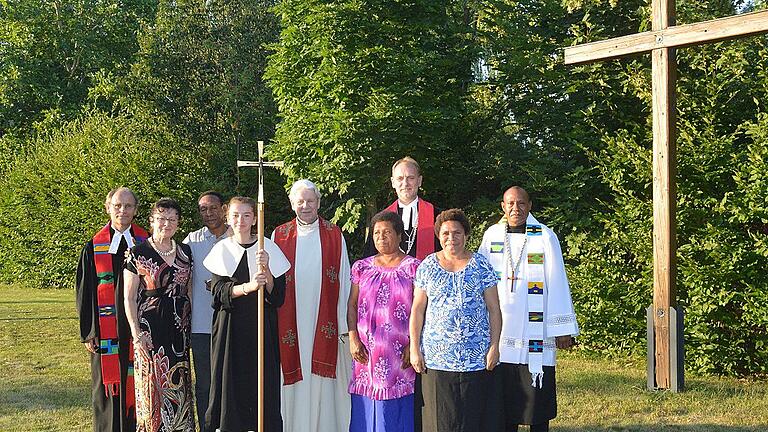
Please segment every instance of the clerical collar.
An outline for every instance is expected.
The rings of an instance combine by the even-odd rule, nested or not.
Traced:
[[[121,239],[124,238],[129,249],[133,247],[134,243],[133,238],[130,232],[130,226],[122,232],[119,231],[113,227],[114,233],[110,244],[109,253],[113,255],[117,254],[120,245]]]
[[[401,215],[405,230],[408,231],[413,227],[417,227],[418,215],[418,197],[408,204],[404,204],[398,200],[398,206],[403,210]]]
[[[317,224],[319,220],[319,217],[315,219],[316,220],[310,223],[305,222],[298,217],[296,218],[297,224],[297,225],[303,227],[307,227],[312,226]]]
[[[507,233],[525,233],[526,231],[526,224],[525,223],[515,226],[513,226],[507,225]]]

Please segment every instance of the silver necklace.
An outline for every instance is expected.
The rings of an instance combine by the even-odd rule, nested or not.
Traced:
[[[506,263],[508,268],[508,278],[512,280],[511,290],[514,291],[514,282],[517,278],[516,277],[528,239],[527,234],[522,245],[516,261],[513,259],[512,255],[511,246],[509,240],[510,234],[505,232],[504,251],[507,258]],[[511,278],[509,275],[511,273]]]
[[[150,238],[150,244],[155,251],[162,257],[167,257],[173,255],[176,251],[176,245],[175,240],[171,239],[171,249],[167,251],[162,251],[158,249],[153,238]]]
[[[416,227],[412,225],[411,232],[411,233],[406,232],[406,240],[407,250],[403,251],[406,255],[409,255],[412,249],[415,242],[416,236]]]

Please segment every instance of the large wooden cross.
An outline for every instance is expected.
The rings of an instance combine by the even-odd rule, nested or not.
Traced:
[[[676,223],[675,219],[676,199],[675,168],[675,91],[676,71],[675,48],[708,43],[768,32],[768,10],[733,16],[704,22],[675,26],[675,0],[651,0],[652,14],[652,31],[565,48],[565,64],[585,63],[614,58],[631,54],[652,52],[653,134],[653,243],[654,253],[653,340],[648,340],[655,348],[655,389],[671,389],[670,363],[672,355],[669,344],[670,324],[670,308],[675,306],[676,300],[675,276],[676,270]]]

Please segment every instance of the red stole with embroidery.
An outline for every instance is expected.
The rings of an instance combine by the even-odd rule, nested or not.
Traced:
[[[339,277],[342,242],[341,230],[335,225],[321,218],[319,218],[319,231],[321,247],[322,265],[320,301],[313,346],[311,373],[322,377],[335,378],[338,349],[338,330],[337,309],[340,285]],[[296,219],[279,226],[275,232],[275,241],[292,265],[286,276],[286,290],[284,303],[278,310],[278,328],[280,355],[283,370],[284,386],[303,380],[298,342],[296,310],[296,296],[295,271],[297,232]]]
[[[434,207],[432,204],[420,198],[417,203],[418,211],[418,216],[416,232],[416,258],[422,260],[428,255],[435,252],[435,243],[434,222],[436,217]],[[385,210],[398,213],[398,199]]]
[[[109,252],[111,242],[110,223],[108,223],[92,239],[93,245],[94,261],[97,279],[97,298],[99,317],[99,342],[98,353],[100,354],[102,378],[106,394],[114,396],[119,395],[121,375],[120,371],[119,344],[117,329],[115,285],[116,279],[113,270],[112,256]],[[126,411],[135,407],[135,396],[133,370],[133,347],[130,338],[128,338],[129,351],[127,369],[126,392],[124,396],[126,401]],[[148,232],[133,223],[131,227],[136,244],[142,242],[148,238]]]

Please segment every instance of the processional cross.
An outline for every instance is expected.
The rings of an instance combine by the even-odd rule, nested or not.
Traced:
[[[265,287],[261,287],[258,291],[258,322],[257,326],[258,342],[257,346],[258,354],[258,360],[257,364],[258,372],[258,432],[264,432],[264,343],[265,339],[264,318],[264,306],[265,302],[264,291]],[[237,161],[237,167],[258,167],[258,188],[257,211],[257,229],[258,249],[260,252],[264,250],[264,211],[265,207],[263,179],[263,167],[281,167],[285,164],[282,162],[267,162],[263,161],[264,141],[258,141],[258,161]]]
[[[709,43],[768,32],[768,11],[756,12],[685,25],[675,26],[675,0],[651,0],[652,31],[564,48],[565,64],[579,64],[614,58],[631,54],[651,52],[652,58],[653,146],[653,217],[654,285],[653,307],[648,314],[654,325],[648,332],[649,354],[648,385],[649,389],[670,389],[674,391],[682,390],[682,368],[677,370],[677,354],[680,346],[670,347],[670,334],[676,332],[675,323],[670,323],[670,314],[675,313],[676,299],[675,275],[676,271],[676,224],[675,217],[676,201],[675,166],[675,91],[676,71],[675,48]]]

